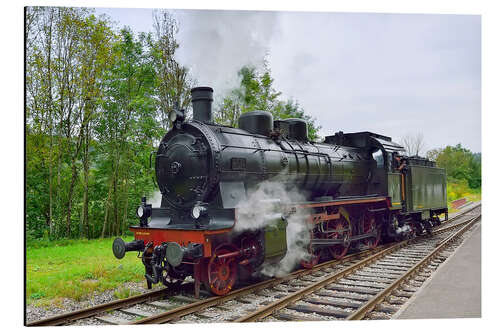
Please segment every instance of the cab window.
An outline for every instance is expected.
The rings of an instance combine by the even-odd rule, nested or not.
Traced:
[[[379,149],[376,150],[376,151],[372,153],[373,159],[376,161],[377,167],[383,167],[384,165],[384,161],[383,152]]]

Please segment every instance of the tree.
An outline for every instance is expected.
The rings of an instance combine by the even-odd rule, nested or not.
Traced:
[[[107,16],[96,17],[91,9],[50,7],[28,7],[25,12],[26,54],[26,201],[27,233],[29,237],[98,237],[124,233],[135,218],[135,204],[144,193],[148,195],[154,190],[153,173],[149,166],[150,153],[170,125],[167,117],[175,102],[187,108],[191,83],[188,69],[175,62],[175,51],[179,46],[175,38],[177,23],[167,12],[155,12],[155,34],[135,34],[128,28],[115,33]]]
[[[409,156],[419,156],[419,154],[424,152],[424,142],[423,135],[421,132],[414,134],[408,134],[402,138],[402,144],[404,148],[405,148],[408,155]]]
[[[115,64],[106,72],[102,109],[97,130],[97,137],[103,146],[102,151],[105,156],[100,162],[99,166],[107,180],[107,193],[104,203],[104,216],[101,237],[124,233],[129,210],[128,197],[130,186],[134,184],[130,177],[130,171],[132,167],[142,169],[145,175],[149,174],[143,165],[135,165],[135,158],[144,158],[152,149],[152,140],[159,135],[154,129],[148,133],[144,133],[144,124],[149,124],[154,118],[154,112],[155,104],[153,95],[154,87],[154,68],[145,50],[146,36],[142,35],[137,39],[129,28],[123,28],[120,33],[119,41],[112,46],[116,59]]]
[[[238,73],[240,80],[240,86],[232,90],[224,99],[218,110],[216,111],[215,118],[218,123],[235,127],[237,126],[238,119],[241,114],[255,110],[270,111],[275,119],[297,118],[301,118],[306,120],[308,124],[308,134],[310,140],[315,140],[320,126],[315,124],[315,119],[307,115],[297,101],[291,100],[283,101],[279,99],[282,93],[276,90],[273,86],[274,79],[272,77],[268,62],[265,60],[263,71],[259,72],[256,67],[250,66],[243,66]]]
[[[439,148],[430,150],[426,153],[426,157],[430,160],[432,161],[436,161],[439,155],[443,150],[442,148]]]
[[[175,53],[179,46],[176,37],[178,30],[178,24],[174,17],[166,10],[155,10],[153,13],[153,22],[154,34],[147,37],[148,45],[155,75],[155,95],[159,118],[164,130],[169,130],[171,126],[169,118],[169,114],[173,109],[175,104],[184,109],[189,109],[190,99],[190,91],[193,81],[190,77],[188,69],[180,64],[175,59]]]
[[[470,188],[481,188],[481,162],[476,159],[473,153],[459,144],[455,146],[448,146],[441,150],[436,159],[437,166],[445,169],[449,180],[451,181],[458,180],[466,180]]]
[[[107,44],[106,40],[99,40],[103,35],[111,33],[106,24],[91,15],[91,10],[78,8],[40,7],[31,7],[26,9],[26,86],[27,90],[26,103],[27,163],[27,172],[30,176],[26,186],[39,198],[49,197],[41,206],[30,212],[40,216],[45,216],[50,234],[57,234],[64,226],[66,236],[71,236],[73,194],[77,183],[83,134],[93,111],[89,104],[95,97],[96,87],[102,67],[106,65],[106,61],[99,62],[99,57]],[[37,186],[41,183],[47,186]]]

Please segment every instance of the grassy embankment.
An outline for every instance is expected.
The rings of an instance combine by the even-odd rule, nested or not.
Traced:
[[[115,297],[122,298],[131,296],[130,290],[125,288],[119,288],[126,282],[144,281],[144,268],[140,260],[136,257],[138,252],[128,252],[124,258],[120,260],[116,259],[112,252],[113,237],[108,239],[86,240],[62,240],[49,242],[48,240],[30,241],[27,245],[26,253],[27,259],[26,272],[27,276],[26,285],[27,304],[39,305],[60,304],[63,298],[70,298],[78,301],[94,293],[117,288]],[[126,242],[134,239],[129,236],[124,239]]]
[[[447,187],[447,196],[449,212],[452,213],[458,210],[451,208],[451,202],[455,200],[460,199],[465,197],[469,201],[476,202],[481,200],[481,188],[477,189],[470,189],[465,181],[464,182],[458,183],[452,182],[448,182]]]

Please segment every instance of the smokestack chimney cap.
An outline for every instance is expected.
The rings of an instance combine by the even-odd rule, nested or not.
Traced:
[[[191,89],[192,99],[192,100],[207,99],[214,101],[213,100],[213,96],[212,94],[214,90],[210,87],[206,87],[200,86],[202,87],[196,87]]]

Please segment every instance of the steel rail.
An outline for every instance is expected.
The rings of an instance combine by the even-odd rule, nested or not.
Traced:
[[[294,272],[284,277],[278,278],[274,278],[235,290],[225,295],[220,296],[216,296],[202,300],[173,309],[166,312],[162,313],[136,321],[129,323],[133,325],[138,324],[162,324],[199,311],[209,307],[215,306],[229,301],[238,298],[242,297],[260,290],[306,275],[308,275],[322,269],[327,268],[366,256],[374,252],[377,253],[384,250],[388,245],[383,245],[372,250],[366,250],[346,256],[342,259],[329,261],[318,265],[310,269],[302,269]]]
[[[130,297],[125,299],[117,300],[87,308],[71,312],[40,320],[27,323],[26,326],[54,326],[63,324],[69,321],[86,318],[102,312],[121,308],[154,299],[161,298],[167,291],[167,287],[162,289]]]
[[[425,236],[419,237],[397,243],[365,259],[346,268],[339,272],[329,275],[309,286],[295,292],[261,308],[251,313],[234,320],[234,322],[253,322],[264,318],[279,310],[284,308],[308,295],[313,293],[327,285],[340,279],[354,272],[403,247],[425,237]],[[442,233],[459,227],[463,224],[461,223],[439,229],[436,233]],[[474,217],[472,220],[476,219],[478,217]]]
[[[396,280],[386,288],[373,297],[373,298],[346,318],[346,320],[361,320],[371,311],[376,307],[376,305],[384,300],[386,296],[390,295],[394,289],[398,287],[407,280],[424,267],[453,241],[471,227],[475,222],[481,218],[481,214],[469,220],[468,223],[455,233],[449,236],[438,244],[434,250],[413,266],[411,269],[404,273]]]
[[[278,300],[251,313],[237,319],[233,322],[253,322],[262,319],[287,306],[291,303],[295,302],[333,282],[338,280],[347,275],[371,263],[379,258],[395,251],[398,249],[407,245],[409,240],[394,244],[388,248],[387,248],[344,269],[339,272],[331,274],[309,286],[306,287]]]
[[[481,207],[481,201],[478,205],[471,207],[470,206],[467,210],[461,211],[459,211],[458,214],[453,217],[448,219],[447,221],[443,221],[442,224],[446,224],[455,220],[459,218],[464,216],[464,215],[469,213],[474,210]]]

